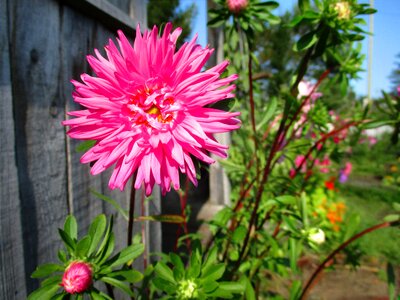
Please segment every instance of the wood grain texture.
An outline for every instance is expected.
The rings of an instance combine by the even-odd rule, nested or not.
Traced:
[[[61,73],[59,56],[60,46],[60,7],[56,1],[35,0],[28,3],[23,0],[11,1],[13,34],[11,36],[11,58],[14,108],[16,124],[16,152],[21,203],[21,214],[23,229],[25,272],[28,293],[38,286],[37,280],[30,279],[30,275],[39,264],[56,260],[56,251],[60,246],[59,239],[56,228],[61,227],[67,212],[66,166],[64,130],[60,124],[64,117],[64,106],[60,97]]]
[[[25,275],[23,255],[22,232],[21,228],[20,205],[19,191],[15,151],[15,138],[12,97],[9,51],[9,30],[7,14],[7,5],[6,0],[0,0],[0,42],[0,135],[0,243],[0,299],[26,298]]]

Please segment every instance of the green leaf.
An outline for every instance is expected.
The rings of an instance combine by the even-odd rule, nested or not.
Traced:
[[[166,223],[170,223],[181,224],[185,222],[185,218],[182,216],[180,215],[166,214],[164,215],[158,215],[144,216],[140,216],[137,218],[135,218],[135,221],[154,221]]]
[[[212,281],[207,279],[208,280],[203,281],[202,284],[203,291],[207,294],[214,292],[218,287],[219,285],[216,281]]]
[[[172,270],[163,262],[162,261],[158,261],[156,266],[154,270],[157,276],[169,282],[176,284]]]
[[[141,281],[143,278],[143,276],[139,271],[131,269],[130,270],[126,270],[116,271],[113,272],[108,274],[109,277],[112,277],[122,281],[126,281],[131,283],[135,283]]]
[[[108,266],[109,267],[114,267],[127,263],[127,262],[135,259],[139,256],[144,252],[144,246],[143,244],[139,244],[137,245],[131,245],[127,247],[110,259],[104,264]]]
[[[73,240],[71,238],[66,232],[61,229],[58,229],[59,233],[59,234],[65,245],[69,253],[72,254],[75,252],[76,246],[76,242]]]
[[[271,10],[275,9],[279,7],[279,3],[275,1],[264,1],[266,2],[261,2],[252,4],[254,8],[255,7],[259,7],[268,8],[270,10]]]
[[[176,283],[174,284],[160,277],[157,277],[153,279],[152,282],[158,289],[166,292],[169,294],[173,294],[175,293],[177,288],[175,285]]]
[[[195,241],[193,242],[192,243],[192,252],[190,258],[190,264],[187,271],[187,276],[190,278],[196,278],[200,275],[201,269],[201,245],[196,245],[195,244],[196,241]]]
[[[99,254],[97,259],[96,262],[101,265],[105,262],[112,253],[114,249],[115,245],[115,241],[114,243],[115,238],[113,233],[111,233],[108,238],[104,248],[103,249],[100,254]],[[107,265],[106,268],[109,268],[109,265]]]
[[[397,202],[393,203],[393,207],[395,211],[399,211],[400,213],[400,203],[395,203]]]
[[[65,221],[64,225],[64,229],[65,233],[69,235],[69,236],[72,240],[76,240],[77,238],[77,223],[75,217],[72,215],[68,215]]]
[[[95,145],[96,141],[94,140],[88,140],[80,143],[75,149],[76,152],[85,152],[90,149]]]
[[[302,15],[304,19],[311,19],[309,20],[317,19],[319,18],[319,14],[316,12],[314,11],[308,10],[306,11],[305,11]]]
[[[256,129],[258,131],[273,117],[277,107],[277,98],[275,97],[273,97],[268,105],[267,111],[265,113],[263,118],[259,124],[257,124]]]
[[[104,292],[98,291],[99,290],[93,288],[90,292],[90,296],[91,296],[93,300],[105,300],[103,299],[110,300],[114,300],[106,294],[102,293]]]
[[[32,273],[31,278],[37,278],[46,277],[53,273],[57,271],[64,271],[64,267],[60,265],[52,263],[47,263],[49,264],[44,264],[37,267],[35,271]]]
[[[293,196],[289,195],[282,195],[284,196],[279,196],[275,198],[277,202],[278,202],[285,205],[295,205],[297,202],[297,198]]]
[[[391,300],[395,300],[396,286],[396,282],[395,273],[393,265],[389,262],[388,261],[386,271],[387,279],[389,294],[389,299]]]
[[[100,280],[113,286],[118,288],[126,293],[130,296],[133,297],[134,295],[133,291],[130,290],[129,286],[128,286],[122,282],[114,278],[108,277],[101,277]]]
[[[300,294],[302,286],[301,283],[301,281],[297,280],[296,280],[292,282],[290,293],[290,300],[295,300],[299,299]]]
[[[184,265],[180,257],[176,254],[171,252],[169,255],[170,257],[170,259],[174,266],[173,272],[174,278],[177,281],[179,281],[184,277],[185,269]]]
[[[207,280],[214,281],[215,281],[221,278],[223,275],[225,271],[225,265],[221,263],[219,264],[214,265],[207,269],[207,272],[202,273],[202,277]]]
[[[63,250],[59,250],[57,255],[59,260],[64,263],[67,263],[68,259],[67,260],[67,255]]]
[[[102,194],[95,191],[91,189],[90,191],[93,195],[106,202],[112,205],[127,221],[129,220],[127,211],[122,208],[115,200]]]
[[[232,238],[232,243],[236,244],[240,244],[245,239],[247,232],[247,228],[244,226],[238,226],[233,233]]]
[[[91,237],[88,235],[83,238],[77,243],[76,250],[75,252],[77,257],[81,258],[85,258],[86,257],[90,247],[91,243]]]
[[[363,129],[370,129],[380,127],[386,125],[390,125],[397,122],[394,120],[383,120],[379,121],[371,121],[363,124]]]
[[[298,0],[298,5],[301,12],[305,11],[305,10],[309,9],[310,5],[310,0]]]
[[[110,237],[112,233],[113,223],[113,216],[111,216],[110,221],[102,242],[96,254],[96,256],[100,255],[104,250],[104,248],[108,245]]]
[[[299,15],[294,18],[293,19],[287,26],[291,28],[295,27],[296,26],[303,20],[303,16],[301,15]]]
[[[390,214],[386,216],[385,215],[384,220],[386,222],[394,222],[400,220],[400,215],[398,214]]]
[[[38,289],[34,291],[28,296],[28,300],[47,300],[51,299],[52,296],[56,294],[60,287],[58,283],[55,284],[42,286]]]
[[[220,288],[221,288],[232,293],[243,293],[244,291],[244,287],[243,283],[239,282],[220,282]]]
[[[67,297],[67,294],[65,292],[61,292],[61,293],[55,295],[50,298],[50,300],[61,300]]]
[[[314,45],[318,40],[318,36],[314,33],[316,32],[309,32],[300,38],[298,42],[296,42],[293,48],[294,51],[299,52],[307,49]]]
[[[248,300],[256,300],[256,295],[253,287],[250,280],[246,277],[243,277],[243,281],[245,285],[245,299]]]
[[[218,253],[218,249],[217,246],[214,246],[209,252],[209,253],[206,259],[203,264],[202,269],[202,274],[206,273],[210,267],[212,267],[217,260]]]
[[[104,214],[101,214],[94,219],[89,228],[89,233],[88,233],[91,238],[91,242],[87,255],[90,256],[96,249],[96,248],[100,241],[106,229],[107,223],[106,218]]]

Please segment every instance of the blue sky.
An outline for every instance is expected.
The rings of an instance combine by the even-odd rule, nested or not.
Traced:
[[[373,54],[372,57],[372,82],[371,91],[373,97],[379,97],[382,89],[388,91],[390,88],[390,82],[388,77],[390,73],[395,67],[396,55],[400,53],[400,38],[398,33],[400,28],[400,0],[374,0],[374,6],[378,11],[374,16]],[[207,43],[206,23],[207,17],[207,13],[206,0],[181,0],[181,6],[184,7],[192,3],[196,3],[198,10],[198,14],[194,20],[193,29],[193,33],[198,32],[199,36],[198,42],[205,47]],[[358,95],[367,95],[367,71],[360,74],[361,79],[353,82],[352,84],[355,90]],[[280,7],[275,11],[279,15],[290,9],[297,4],[297,0],[276,0],[280,3]],[[368,56],[368,37],[363,43],[363,51]],[[367,59],[363,67],[366,71],[367,67]],[[363,0],[359,2],[369,3],[369,1]]]

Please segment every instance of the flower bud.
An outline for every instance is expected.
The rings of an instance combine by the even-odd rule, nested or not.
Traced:
[[[308,239],[309,241],[319,245],[325,242],[325,234],[323,230],[319,228],[311,228],[308,234]]]
[[[92,270],[90,264],[82,261],[74,261],[68,266],[64,272],[61,285],[67,293],[73,294],[77,293],[81,293],[85,291],[89,288],[92,283]]]
[[[236,14],[238,13],[246,8],[248,4],[248,0],[227,0],[227,4],[228,8],[231,12]]]
[[[335,4],[335,9],[338,14],[338,18],[341,19],[349,19],[351,11],[349,3],[346,1],[340,1]]]

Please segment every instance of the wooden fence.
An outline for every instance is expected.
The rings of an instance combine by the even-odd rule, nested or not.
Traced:
[[[24,299],[34,289],[38,287],[38,282],[29,277],[38,264],[55,261],[60,244],[56,227],[62,227],[67,214],[72,212],[76,216],[81,234],[87,231],[90,219],[102,212],[109,214],[116,212],[110,206],[95,198],[90,192],[91,188],[116,199],[121,205],[125,206],[129,195],[118,191],[110,192],[107,187],[110,173],[90,177],[87,166],[79,163],[80,154],[75,151],[77,142],[68,138],[61,123],[66,117],[66,112],[79,108],[71,98],[72,86],[69,82],[71,78],[79,79],[81,73],[90,71],[85,57],[96,48],[102,49],[110,37],[116,36],[116,29],[120,28],[133,37],[137,21],[146,26],[146,1],[136,0],[0,0],[0,188],[0,299]],[[126,243],[125,220],[117,214],[115,221],[116,244],[119,249]],[[157,250],[159,229],[152,227],[153,250]]]

